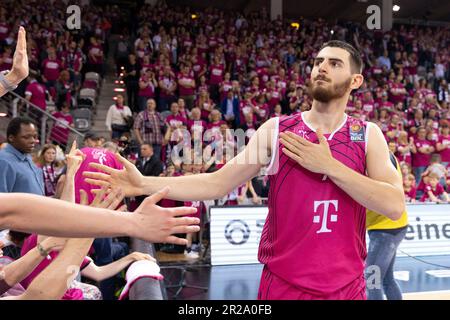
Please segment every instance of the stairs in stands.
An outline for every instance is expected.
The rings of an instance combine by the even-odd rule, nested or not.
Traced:
[[[109,141],[111,134],[107,129],[105,123],[106,116],[109,108],[113,103],[114,91],[114,80],[113,76],[106,75],[103,83],[98,101],[96,108],[96,113],[93,117],[91,130],[90,131],[104,137]]]
[[[114,54],[113,49],[117,40],[117,35],[112,35],[109,40],[109,54],[107,60],[107,64],[105,78],[104,78],[98,101],[96,108],[96,114],[93,116],[92,127],[91,131],[97,134],[106,138],[106,140],[110,140],[111,134],[107,129],[105,123],[107,113],[109,108],[114,102],[113,98],[115,95],[114,88],[119,86],[113,83],[116,79],[115,74],[115,65],[113,56]]]

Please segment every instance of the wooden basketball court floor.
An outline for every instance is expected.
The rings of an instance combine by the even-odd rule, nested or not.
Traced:
[[[183,300],[251,300],[256,299],[262,267],[260,264],[250,265],[210,266],[208,258],[202,259],[190,259],[181,254],[170,254],[158,252],[157,257],[162,267],[162,272],[168,284],[179,282],[179,273],[176,269],[172,270],[170,266],[177,266],[184,265],[189,266],[185,278],[187,284],[208,287],[206,292],[189,288],[183,289],[178,299]],[[395,268],[395,277],[403,292],[403,300],[450,300],[450,255],[446,256],[416,257],[405,257],[397,258]],[[169,289],[168,294],[169,300],[172,293]]]

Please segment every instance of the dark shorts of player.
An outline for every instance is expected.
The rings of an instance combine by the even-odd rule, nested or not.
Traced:
[[[274,274],[265,266],[264,266],[261,278],[258,296],[258,300],[366,300],[366,289],[364,277],[363,275],[343,288],[335,292],[322,295],[318,294],[312,294],[303,290],[300,288],[292,285]]]

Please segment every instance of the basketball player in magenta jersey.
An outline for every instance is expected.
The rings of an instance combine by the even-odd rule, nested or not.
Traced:
[[[349,44],[338,41],[330,41],[324,45],[315,58],[311,78],[310,92],[314,100],[311,110],[299,114],[270,119],[262,125],[252,137],[244,150],[217,172],[175,178],[143,177],[133,165],[120,157],[124,170],[115,170],[96,164],[91,166],[108,173],[85,173],[88,182],[98,185],[120,185],[128,196],[152,193],[165,186],[170,186],[169,198],[182,201],[212,199],[220,198],[236,187],[258,174],[261,168],[267,167],[270,174],[269,212],[263,231],[259,248],[259,261],[264,264],[258,299],[365,299],[364,267],[366,255],[365,230],[365,208],[383,214],[393,220],[399,219],[404,211],[405,203],[401,178],[390,162],[387,144],[380,129],[376,125],[347,116],[345,110],[351,91],[360,87],[363,81],[361,59],[359,53]]]

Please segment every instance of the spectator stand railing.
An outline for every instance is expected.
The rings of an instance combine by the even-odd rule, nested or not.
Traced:
[[[165,292],[163,292],[164,289],[161,285],[161,281],[154,279],[145,277],[140,279],[136,281],[130,289],[129,294],[129,300],[164,300]],[[156,252],[154,249],[153,244],[137,239],[132,239],[132,247],[133,251],[137,251],[148,254],[156,258]]]
[[[58,121],[58,127],[69,130],[67,144],[62,142],[58,143],[63,147],[63,151],[66,151],[71,145],[74,140],[76,140],[79,146],[82,145],[84,134],[76,130],[65,123],[62,122],[55,118],[51,113],[40,108],[14,92],[9,92],[8,94],[0,98],[0,109],[11,119],[18,116],[27,116],[35,122],[39,130],[39,137],[41,146],[47,142],[52,132],[52,129]],[[53,138],[60,138],[58,131],[53,131]],[[54,110],[54,105],[48,103],[47,107]]]

